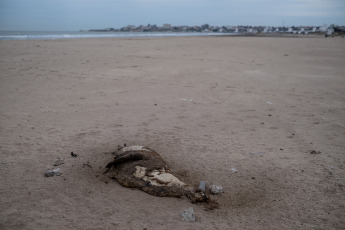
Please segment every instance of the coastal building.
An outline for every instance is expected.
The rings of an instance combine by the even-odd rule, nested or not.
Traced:
[[[327,30],[327,35],[332,35],[334,32],[334,28],[333,27],[329,27]]]
[[[263,31],[264,33],[268,33],[272,32],[272,29],[273,28],[269,27],[266,26]]]
[[[328,28],[328,25],[324,24],[323,26],[319,26],[321,27],[319,28],[321,32],[327,32]]]

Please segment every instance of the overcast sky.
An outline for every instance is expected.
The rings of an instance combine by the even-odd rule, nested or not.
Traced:
[[[119,28],[130,24],[137,25],[155,24],[160,25],[167,23],[174,25],[199,25],[207,23],[211,25],[268,25],[275,26],[339,24],[337,25],[345,25],[345,0],[0,0],[0,30],[78,30],[82,29]]]

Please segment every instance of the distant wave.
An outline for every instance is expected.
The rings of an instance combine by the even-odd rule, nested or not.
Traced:
[[[227,33],[200,33],[196,32],[184,33],[167,33],[169,32],[164,33],[144,32],[134,32],[136,33],[129,32],[125,33],[117,32],[114,33],[110,32],[8,32],[0,31],[0,40],[44,40],[67,39],[72,39],[95,38],[115,38],[138,37],[174,37],[197,36],[209,36],[230,35],[234,35]]]

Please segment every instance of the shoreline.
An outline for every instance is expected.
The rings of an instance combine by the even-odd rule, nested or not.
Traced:
[[[201,32],[94,32],[86,31],[80,32],[76,31],[72,32],[56,31],[57,32],[51,31],[42,32],[36,31],[2,31],[0,34],[0,40],[46,40],[69,39],[74,39],[107,38],[131,38],[142,37],[146,38],[163,37],[302,37],[306,38],[315,37],[325,37],[325,34],[310,34],[306,35],[302,34],[276,33],[217,33],[213,32],[209,33]],[[342,34],[329,35],[329,37],[345,36]]]

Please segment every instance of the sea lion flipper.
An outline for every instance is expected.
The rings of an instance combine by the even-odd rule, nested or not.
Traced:
[[[147,157],[146,156],[145,153],[140,152],[136,151],[129,151],[131,152],[127,152],[124,154],[120,155],[116,157],[115,157],[114,161],[111,162],[107,164],[106,168],[110,169],[111,167],[116,166],[125,162],[132,161],[137,161],[142,160]]]

